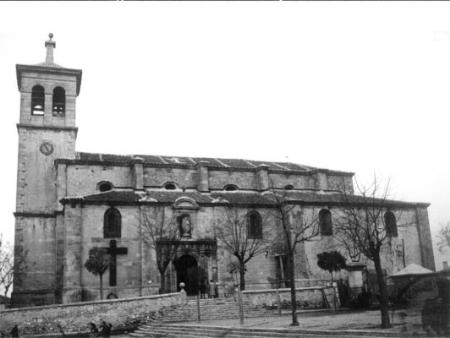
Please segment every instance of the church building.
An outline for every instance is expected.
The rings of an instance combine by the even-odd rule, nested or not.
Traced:
[[[143,155],[117,155],[77,152],[76,101],[81,89],[82,70],[63,67],[54,62],[53,54],[56,44],[51,33],[46,45],[46,61],[35,65],[16,65],[17,81],[20,97],[20,117],[17,126],[19,142],[15,220],[15,253],[17,258],[25,254],[27,265],[25,271],[18,271],[14,277],[12,301],[15,306],[42,305],[100,299],[99,278],[84,268],[92,248],[103,248],[109,255],[109,265],[103,277],[103,298],[132,297],[156,294],[162,289],[168,292],[176,292],[184,282],[187,295],[195,295],[203,281],[216,287],[213,292],[220,296],[229,293],[236,281],[232,256],[218,237],[216,230],[230,210],[244,215],[247,236],[253,240],[276,234],[280,226],[272,213],[273,199],[269,197],[275,191],[283,193],[292,204],[317,216],[320,231],[315,240],[299,246],[295,259],[297,279],[328,279],[329,275],[317,266],[317,254],[335,248],[337,244],[333,234],[334,214],[343,207],[342,196],[344,191],[349,198],[346,203],[366,203],[353,192],[353,173],[288,163],[236,159]],[[434,270],[434,263],[427,209],[428,204],[399,201],[390,201],[385,217],[391,227],[392,247],[383,255],[384,267],[389,275],[412,262]],[[285,268],[286,258],[282,251],[269,248],[248,262],[245,276],[248,289],[275,287],[276,281],[286,279]],[[161,255],[168,257],[162,278],[159,267],[164,261]]]

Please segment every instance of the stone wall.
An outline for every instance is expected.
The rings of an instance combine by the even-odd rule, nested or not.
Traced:
[[[285,173],[269,173],[269,178],[270,184],[274,186],[275,188],[279,188],[283,189],[286,185],[292,185],[294,189],[312,189],[316,188],[315,178],[311,175],[305,175]]]
[[[156,167],[144,164],[142,169],[135,173],[145,188],[159,188],[168,182],[174,182],[178,188],[195,189],[202,191],[221,191],[226,185],[231,184],[238,186],[240,190],[263,191],[272,187],[282,189],[289,185],[295,189],[318,190],[343,190],[345,185],[348,192],[353,193],[352,176],[333,175],[323,172],[314,174],[297,172],[291,173],[273,172],[269,170],[236,170],[211,168],[205,169],[204,165],[197,168],[186,167],[182,168]],[[67,196],[84,196],[98,192],[97,185],[100,181],[111,181],[116,188],[134,188],[132,163],[118,165],[106,162],[102,165],[87,163],[71,164],[67,166]],[[63,174],[58,171],[58,175]]]
[[[67,244],[65,264],[65,273],[63,295],[63,304],[75,301],[99,300],[99,278],[90,273],[85,269],[84,264],[88,258],[89,250],[94,247],[108,248],[110,244],[110,238],[103,238],[103,223],[104,213],[110,207],[105,205],[95,205],[83,208],[66,206],[65,213],[66,235],[69,243],[78,243],[77,245]],[[158,277],[158,273],[156,269],[156,262],[149,249],[140,239],[140,210],[133,206],[119,206],[115,208],[120,212],[122,218],[121,237],[117,239],[117,247],[127,248],[127,254],[117,255],[117,286],[109,286],[109,268],[103,276],[103,288],[105,297],[111,293],[120,298],[141,296],[150,292],[149,280],[155,282]],[[141,266],[144,264],[143,255],[145,255],[147,266]],[[75,217],[78,210],[80,213],[79,218]],[[153,288],[152,292],[158,291]],[[141,275],[145,272],[145,276]]]
[[[67,165],[67,176],[66,180],[67,189],[64,195],[59,198],[62,198],[68,196],[84,196],[99,193],[98,187],[98,183],[102,181],[108,181],[112,183],[115,188],[132,188],[132,172],[130,167],[126,166],[111,166],[89,165],[90,166],[82,165]]]
[[[232,184],[236,185],[241,189],[257,189],[256,175],[254,172],[236,171],[213,170],[209,169],[209,188],[212,190],[222,190],[224,186],[228,184]]]
[[[353,194],[354,192],[352,177],[350,176],[333,175],[329,174],[327,177],[327,188],[331,190],[340,191],[345,191],[350,194]]]
[[[75,144],[76,132],[64,130],[44,130],[25,127],[18,127],[19,139],[18,170],[17,184],[16,207],[16,212],[21,213],[54,213],[56,202],[56,191],[55,186],[56,174],[54,170],[54,160],[57,158],[73,158],[75,149]],[[45,142],[50,142],[53,146],[53,152],[47,156],[40,152],[40,147]]]
[[[30,334],[60,333],[62,329],[65,333],[72,332],[89,332],[88,324],[93,321],[98,327],[103,319],[108,323],[113,324],[113,330],[117,330],[136,327],[136,325],[150,319],[158,317],[161,309],[171,306],[183,303],[186,299],[179,293],[173,293],[169,294],[134,298],[75,303],[64,305],[44,306],[5,310],[0,312],[0,331],[9,332],[14,325],[18,324],[21,335]]]
[[[54,235],[55,223],[55,219],[50,217],[16,217],[16,253],[23,252],[26,263],[27,270],[13,276],[17,279],[14,286],[13,302],[28,305],[44,305],[54,303],[55,269],[55,240]]]
[[[168,168],[161,168],[145,167],[143,171],[143,182],[145,187],[162,187],[165,183],[169,182],[173,182],[180,188],[197,188],[198,174],[197,169]]]
[[[430,229],[428,216],[427,207],[417,207],[416,212],[417,228],[419,236],[420,248],[422,259],[422,266],[423,266],[434,271],[435,269],[435,264],[432,244],[431,233]]]
[[[290,308],[291,300],[290,288],[282,288],[280,289],[252,290],[247,290],[242,292],[244,302],[248,303],[254,306],[261,306],[265,308],[272,309],[278,307],[278,296],[280,299],[282,308]],[[322,289],[324,293],[329,305],[333,306],[333,289],[330,287],[303,287],[299,288],[296,288],[296,296],[297,304],[299,309],[305,308],[306,309],[322,308],[326,307],[322,291]],[[338,292],[336,288],[336,300],[338,306],[339,304]]]

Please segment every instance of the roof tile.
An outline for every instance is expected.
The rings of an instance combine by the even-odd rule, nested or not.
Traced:
[[[180,191],[152,190],[148,190],[144,192],[136,192],[132,190],[123,191],[115,190],[89,195],[82,198],[85,202],[132,203],[151,201],[165,203],[173,203],[180,197],[188,197],[194,200],[198,203],[209,203],[228,202],[232,204],[253,205],[265,205],[270,206],[276,204],[277,200],[271,192],[266,192],[262,193],[256,192],[223,192],[201,193],[197,191],[190,191],[186,192]],[[338,193],[328,193],[289,191],[285,191],[281,198],[277,201],[287,201],[296,203],[317,204],[357,204],[371,204],[376,203],[387,207],[392,206],[414,206],[418,203],[412,203],[401,201],[366,198],[358,195],[345,195]],[[75,201],[80,201],[80,197],[68,197],[62,200],[64,202]]]
[[[135,157],[139,157],[143,159],[146,164],[156,164],[194,166],[202,162],[208,166],[216,168],[247,169],[254,169],[262,165],[266,165],[270,169],[275,170],[279,170],[288,172],[293,171],[301,171],[306,172],[320,169],[312,167],[288,162],[279,162],[263,161],[240,159],[225,159],[217,158],[195,157],[173,156],[141,155],[121,155],[109,154],[91,153],[79,152],[77,155],[77,160],[85,161],[127,163],[131,161]],[[344,173],[347,174],[352,175],[352,173]]]

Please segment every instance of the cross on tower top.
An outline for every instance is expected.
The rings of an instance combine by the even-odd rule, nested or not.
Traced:
[[[53,49],[56,48],[56,42],[52,40],[53,36],[53,33],[49,33],[49,41],[48,39],[45,43],[46,51],[46,59],[45,63],[48,64],[53,64],[54,62],[53,53]]]

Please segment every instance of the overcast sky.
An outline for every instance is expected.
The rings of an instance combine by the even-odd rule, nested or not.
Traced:
[[[390,178],[393,198],[410,201],[430,202],[430,221],[433,229],[450,219],[449,197],[450,193],[449,119],[450,105],[450,3],[404,2],[325,3],[259,2],[111,3],[14,3],[0,3],[0,83],[2,120],[0,127],[2,146],[2,188],[0,208],[1,231],[9,242],[13,239],[18,138],[16,128],[19,117],[19,99],[15,71],[15,63],[32,64],[43,62],[45,58],[44,42],[51,31],[56,42],[55,62],[66,67],[83,69],[83,76],[80,95],[77,101],[78,151],[126,154],[145,154],[239,158],[295,162],[312,166],[355,172],[358,180],[367,184],[375,173],[384,179]]]

